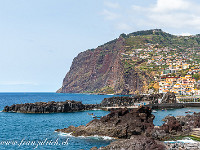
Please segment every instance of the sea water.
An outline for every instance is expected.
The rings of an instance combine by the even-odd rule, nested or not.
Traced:
[[[83,149],[87,150],[95,146],[98,147],[105,146],[109,144],[114,140],[108,137],[101,137],[97,136],[87,137],[74,137],[69,134],[55,132],[56,129],[62,129],[67,127],[71,125],[76,126],[82,125],[86,125],[90,121],[94,119],[86,113],[93,113],[98,116],[103,116],[110,113],[106,111],[96,110],[94,111],[85,111],[69,113],[62,113],[40,114],[7,113],[1,112],[0,113],[0,150],[13,150],[20,149],[24,150],[31,149],[45,149],[76,150]],[[78,94],[72,94],[50,93],[0,93],[0,112],[7,105],[9,106],[13,104],[27,103],[55,101],[75,100],[80,101],[85,104],[93,104],[100,103],[104,98],[108,97],[112,97],[114,95],[100,95]],[[200,109],[196,108],[185,108],[183,109],[173,109],[165,111],[158,110],[158,112],[154,113],[155,117],[154,122],[155,125],[160,125],[164,122],[160,121],[169,114],[177,116],[178,115],[185,115],[185,111],[189,110],[199,112]]]
[[[69,113],[62,113],[40,114],[34,114],[12,113],[7,113],[1,112],[0,115],[0,150],[5,149],[27,149],[67,149],[72,150],[85,149],[89,149],[95,146],[99,147],[107,145],[113,140],[105,137],[88,137],[76,138],[65,134],[53,132],[57,129],[65,128],[71,125],[77,126],[86,124],[94,118],[86,113],[93,113],[98,116],[103,116],[109,113],[106,111],[101,111],[97,110],[95,111],[85,111]],[[76,94],[69,94],[47,93],[0,93],[0,111],[7,105],[26,103],[56,101],[74,100],[81,101],[85,104],[94,104],[99,103],[106,97],[113,97],[109,95],[98,95]]]

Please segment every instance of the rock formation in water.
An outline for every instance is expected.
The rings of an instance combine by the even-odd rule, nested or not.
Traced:
[[[200,128],[200,113],[195,113],[191,115],[189,115],[189,114],[185,116],[176,116],[178,117],[171,116],[167,116],[162,120],[166,122],[163,125],[150,130],[146,131],[146,136],[148,136],[158,140],[166,140],[173,137],[186,136],[188,136],[192,134],[192,130],[195,128]]]
[[[68,100],[67,101],[61,102],[57,102],[53,101],[49,102],[41,102],[31,103],[19,104],[15,104],[11,106],[5,106],[3,112],[12,112],[29,113],[59,113],[72,112],[77,111],[90,110],[98,107],[98,105],[94,104],[82,104],[81,102]]]
[[[60,129],[55,130],[59,132],[69,133],[74,136],[92,136],[96,135],[101,136],[108,136],[116,138],[121,139],[114,142],[107,146],[99,148],[98,150],[103,150],[111,149],[115,150],[128,149],[138,150],[139,149],[146,149],[155,150],[153,149],[161,150],[165,150],[167,146],[157,141],[158,140],[160,141],[167,140],[182,136],[187,136],[193,134],[198,134],[195,132],[191,132],[196,128],[200,128],[200,113],[195,113],[191,115],[181,116],[176,117],[172,116],[168,116],[163,119],[165,123],[160,126],[154,126],[153,123],[154,115],[151,114],[151,108],[143,106],[137,109],[132,109],[130,110],[126,108],[122,109],[112,109],[109,114],[99,119],[95,119],[91,121],[85,126],[84,125],[76,127],[74,126],[69,126],[68,128]],[[97,150],[95,147],[91,150]],[[197,133],[200,134],[200,132]]]
[[[159,99],[160,99],[162,104],[168,103],[173,104],[177,103],[176,102],[176,97],[174,93],[171,93],[169,92],[164,95],[162,93],[158,94],[142,95],[138,95],[130,97],[126,96],[120,97],[116,97],[104,98],[104,99],[100,104],[101,107],[105,107],[122,106],[133,106],[135,102],[136,103],[145,102],[145,101],[150,103],[153,104],[158,104]]]
[[[153,123],[154,115],[151,114],[151,110],[147,107],[142,107],[138,109],[127,110],[129,109],[110,110],[112,111],[107,115],[98,120],[99,119],[95,119],[90,122],[85,126],[73,127],[75,126],[70,126],[67,128],[62,129],[58,129],[55,131],[60,132],[70,133],[74,136],[91,136],[95,135],[104,136],[108,136],[118,138],[129,138],[133,135],[140,135],[144,134],[147,129],[149,128],[153,129],[154,127]]]
[[[118,97],[104,98],[104,100],[99,104],[82,104],[81,102],[75,101],[71,100],[73,101],[68,100],[63,102],[57,102],[53,101],[49,102],[40,102],[32,103],[18,104],[14,104],[11,106],[5,106],[3,112],[12,112],[31,113],[57,113],[70,112],[77,111],[90,110],[96,108],[107,107],[116,106],[133,106],[135,102],[149,101],[149,102],[153,104],[158,103],[158,99],[163,97],[163,94],[153,94],[149,95],[139,95],[132,97]],[[167,93],[164,97],[164,101],[167,102],[176,102],[176,98],[174,94],[172,93]]]
[[[131,138],[129,139],[118,140],[113,142],[109,145],[108,146],[99,148],[99,149],[94,147],[94,148],[90,149],[93,150],[165,150],[166,148],[166,147],[163,142],[157,141],[156,140],[143,136],[138,135],[136,136],[131,136]]]
[[[176,149],[191,149],[198,150],[200,145],[199,142],[195,143],[184,143],[169,143],[165,144],[162,142],[158,142],[161,140],[172,140],[181,137],[193,135],[194,136],[199,136],[200,133],[198,129],[200,128],[200,113],[194,113],[194,114],[183,116],[173,117],[175,116],[168,116],[163,119],[165,123],[161,126],[154,126],[154,128],[147,128],[144,135],[134,135],[129,139],[121,139],[113,142],[109,145],[105,147],[100,147],[99,149],[95,147],[94,147],[90,150],[111,150],[109,149],[118,150],[124,149],[139,150],[155,150]],[[197,130],[193,129],[197,128]]]

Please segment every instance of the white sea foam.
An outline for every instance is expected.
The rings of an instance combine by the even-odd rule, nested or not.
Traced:
[[[87,139],[85,138],[90,139],[95,139],[108,140],[113,140],[114,138],[107,136],[101,136],[95,135],[93,136],[78,136],[78,138],[82,138]],[[59,135],[60,136],[73,137],[74,137],[71,133],[67,133],[59,132],[58,136]],[[56,131],[55,130],[55,132],[56,132]]]
[[[186,140],[188,139],[184,140],[177,140],[177,142],[184,143],[197,143],[197,142],[191,139],[192,140]]]
[[[185,139],[174,141],[164,141],[164,143],[200,143],[189,138],[185,138]]]
[[[113,140],[114,138],[107,136],[95,136],[104,140]]]
[[[113,140],[114,138],[107,136],[101,136],[96,135],[92,136],[79,136],[79,138],[83,138],[94,139],[109,140]]]
[[[101,109],[91,109],[95,111],[98,110],[103,110]]]
[[[57,135],[61,136],[72,137],[71,133],[58,132],[60,133]],[[55,132],[56,132],[56,131],[55,130]]]

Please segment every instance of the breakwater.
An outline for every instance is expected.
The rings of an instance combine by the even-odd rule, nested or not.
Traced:
[[[170,108],[174,108],[175,109],[189,107],[200,107],[200,103],[195,102],[197,103],[192,102],[194,103],[190,102],[192,103],[170,103],[156,104],[152,104],[146,105],[149,107],[153,109],[162,109],[167,108],[165,109]]]
[[[144,105],[150,107],[152,109],[176,109],[190,107],[200,107],[200,103],[165,103],[161,104],[152,104]],[[112,109],[116,109],[125,108],[125,107],[129,109],[132,109],[140,107],[138,106],[121,106],[117,107],[101,107],[102,110],[109,111]]]

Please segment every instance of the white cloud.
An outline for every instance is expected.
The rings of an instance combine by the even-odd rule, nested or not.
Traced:
[[[107,1],[104,1],[104,5],[110,8],[114,8],[115,9],[120,8],[120,7],[119,3]]]
[[[135,5],[134,1],[132,5],[128,6],[120,5],[120,9],[112,10],[114,9],[106,9],[102,12],[107,20],[110,20],[113,25],[117,30],[128,31],[134,29],[140,30],[145,29],[160,28],[164,30],[170,30],[176,33],[185,33],[190,32],[197,33],[200,28],[200,4],[196,2],[193,0],[155,0],[154,3],[149,2],[148,4],[142,5]]]
[[[192,28],[196,29],[200,29],[200,13],[198,9],[200,5],[187,0],[157,0],[156,4],[153,5],[149,5],[148,7],[143,7],[135,5],[132,6],[133,13],[138,14],[139,12],[140,17],[137,22],[142,22],[147,25],[154,27],[163,28],[161,27],[170,28],[183,28],[192,29]]]
[[[157,2],[155,6],[153,7],[153,11],[160,13],[163,12],[167,12],[179,10],[186,10],[190,7],[190,3],[185,0],[157,0]]]
[[[120,15],[117,14],[108,10],[104,9],[102,13],[102,15],[104,15],[106,20],[114,20],[118,18],[119,18]]]

